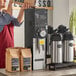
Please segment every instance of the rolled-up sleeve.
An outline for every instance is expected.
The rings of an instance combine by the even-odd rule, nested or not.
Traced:
[[[19,26],[23,23],[19,23],[17,19],[18,18],[16,18],[12,16],[7,13],[2,13],[4,12],[0,13],[0,26],[4,27],[4,25],[7,25],[11,23],[12,22],[14,26]]]
[[[19,26],[23,23],[19,23],[17,18],[14,17],[9,15],[8,13],[6,16],[6,18],[8,23],[11,23],[12,22],[14,26]]]
[[[7,13],[3,12],[0,12],[0,33],[2,31],[5,25],[9,25],[11,22],[13,25],[14,26],[19,26],[23,23],[19,23],[17,19],[18,18],[15,18]]]
[[[17,18],[15,18],[13,17],[11,22],[12,22],[14,26],[20,26],[22,24],[18,22]]]

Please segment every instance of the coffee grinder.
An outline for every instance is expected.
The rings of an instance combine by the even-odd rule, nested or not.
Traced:
[[[25,11],[25,47],[33,49],[32,50],[32,57],[33,55],[32,62],[33,62],[32,64],[33,68],[32,66],[33,70],[45,69],[45,57],[46,47],[46,43],[47,29],[47,10],[45,9],[31,8],[26,10]]]

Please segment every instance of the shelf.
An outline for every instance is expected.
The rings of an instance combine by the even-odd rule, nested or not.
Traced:
[[[44,9],[53,10],[53,7],[39,7],[35,6],[35,8],[39,8],[39,9],[43,8]],[[23,3],[19,2],[15,2],[16,4],[23,5]]]
[[[40,9],[44,9],[53,10],[53,7],[43,7],[33,6],[36,8]],[[13,6],[13,9],[17,10],[21,8],[22,7],[17,7]],[[14,3],[19,5],[23,5],[23,3],[19,2],[14,2]],[[3,9],[7,9],[7,5],[6,8]]]
[[[44,9],[53,10],[53,7],[36,7],[34,8],[42,9],[43,8]],[[22,7],[15,7],[13,6],[14,11],[15,10],[18,10]],[[6,8],[8,7],[4,8],[4,9],[8,9]]]

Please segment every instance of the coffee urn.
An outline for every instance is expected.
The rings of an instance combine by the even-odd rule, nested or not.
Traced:
[[[62,63],[63,62],[62,57],[62,39],[60,34],[58,33],[53,33],[51,36],[50,40],[51,48],[51,62],[54,63]]]
[[[64,50],[63,58],[64,62],[73,62],[74,56],[74,52],[73,48],[74,50],[73,45],[73,36],[71,32],[65,32],[63,36],[63,52]]]
[[[47,18],[48,20],[47,16],[48,12],[47,9],[41,9],[35,8],[32,8],[25,10],[25,47],[30,48],[31,48],[32,52],[32,66],[33,70],[40,70],[41,68],[41,70],[45,69],[45,59],[46,47],[46,43],[47,31],[48,27],[47,26],[48,22]]]

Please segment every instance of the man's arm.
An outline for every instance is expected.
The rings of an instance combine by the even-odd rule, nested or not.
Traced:
[[[12,16],[12,6],[13,0],[9,0],[9,2],[6,12],[10,15]]]
[[[21,8],[19,14],[17,18],[18,22],[21,23],[23,18],[24,13],[24,9]]]
[[[30,3],[24,3],[24,4],[21,8],[19,14],[17,18],[19,23],[21,23],[23,18],[24,12],[24,10],[30,8],[31,7]]]

